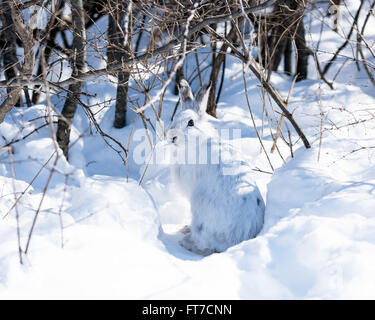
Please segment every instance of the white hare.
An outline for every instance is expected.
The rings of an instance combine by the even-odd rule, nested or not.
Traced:
[[[168,132],[168,140],[172,149],[177,153],[182,154],[183,161],[177,159],[173,165],[171,171],[172,178],[190,200],[192,216],[191,227],[185,230],[186,235],[180,243],[184,248],[199,254],[206,255],[216,252],[221,252],[242,241],[253,238],[257,235],[263,226],[265,206],[258,188],[251,178],[251,167],[245,162],[241,160],[241,156],[232,148],[218,139],[217,132],[211,123],[217,121],[206,113],[206,109],[210,85],[201,88],[194,98],[190,87],[186,80],[181,80],[179,87],[181,110],[175,117]],[[192,152],[196,157],[191,158]]]

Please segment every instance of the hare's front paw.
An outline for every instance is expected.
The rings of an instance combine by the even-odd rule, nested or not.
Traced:
[[[191,233],[191,227],[187,225],[186,225],[178,231],[181,233],[187,235],[187,234]]]

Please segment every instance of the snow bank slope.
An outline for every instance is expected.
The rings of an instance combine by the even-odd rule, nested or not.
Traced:
[[[61,202],[60,196],[63,191],[59,185],[48,191],[44,205],[39,215],[30,245],[29,255],[24,258],[24,265],[20,267],[17,254],[16,225],[14,212],[0,223],[0,298],[99,298],[112,297],[131,298],[143,296],[157,288],[163,288],[164,283],[162,279],[150,274],[148,270],[161,265],[165,268],[164,261],[169,258],[159,252],[161,247],[158,237],[160,230],[160,224],[152,201],[135,180],[131,180],[127,183],[123,180],[101,176],[82,179],[78,187],[69,186],[66,191],[62,222],[64,229],[60,228],[59,216],[52,212],[58,212]],[[18,207],[20,215],[21,242],[24,249],[34,212],[32,209],[39,205],[40,193],[27,192]],[[10,178],[2,177],[0,182],[3,193],[0,212],[7,212],[12,202],[7,195],[13,195],[8,188],[12,186]],[[28,184],[17,182],[18,190],[24,190]],[[173,270],[168,273],[173,279]],[[64,248],[60,249],[63,242]]]
[[[268,254],[264,271],[270,273],[290,290],[294,297],[303,298],[374,298],[375,276],[371,270],[375,259],[375,192],[374,168],[369,172],[367,177],[355,175],[347,175],[344,180],[335,178],[335,172],[342,171],[338,164],[316,162],[317,152],[299,150],[295,158],[282,168],[277,171],[268,187],[266,222],[262,235],[258,241],[265,241],[264,245]],[[344,162],[346,166],[355,166],[356,158]]]

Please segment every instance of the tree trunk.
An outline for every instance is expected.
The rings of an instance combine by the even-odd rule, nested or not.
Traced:
[[[85,42],[86,38],[84,12],[82,0],[74,0],[76,1],[71,1],[73,26],[73,39],[71,63],[73,71],[72,72],[72,76],[77,76],[85,71],[86,55]],[[68,149],[72,122],[77,106],[82,88],[82,81],[77,81],[70,85],[66,100],[58,122],[57,135],[57,141],[65,156],[68,160]]]
[[[284,71],[288,76],[292,75],[292,44],[290,39],[288,39],[286,45],[284,53]]]
[[[16,51],[16,45],[17,37],[12,16],[10,7],[8,1],[4,1],[0,16],[2,24],[1,40],[1,46],[2,50],[1,53],[1,57],[3,61],[3,67],[5,71],[5,79],[8,81],[14,79],[17,75],[15,70],[18,66],[18,61]],[[13,88],[7,87],[7,93],[9,94]]]
[[[2,20],[8,22],[12,21],[12,25],[10,25],[8,29],[10,28],[14,28],[21,42],[24,52],[22,67],[20,69],[20,73],[24,76],[31,76],[32,74],[35,62],[35,57],[33,47],[33,35],[23,20],[21,12],[15,5],[13,1],[5,1],[2,3],[5,8],[4,13],[12,18],[9,21],[7,17],[2,16]],[[8,91],[8,96],[0,106],[0,123],[2,123],[6,115],[15,105],[19,101],[22,89],[22,87],[14,87]],[[10,40],[10,45],[13,46],[12,49],[13,51],[16,43],[12,44],[14,39],[12,37]],[[13,58],[9,56],[8,58],[12,60]],[[3,26],[6,30],[7,25]],[[13,34],[8,36],[13,37]]]
[[[209,94],[207,106],[207,113],[215,117],[216,117],[216,90],[220,68],[225,59],[227,50],[229,46],[225,41],[220,49],[219,53],[218,53],[213,60],[210,78],[211,84],[210,92]],[[233,42],[236,37],[236,28],[237,27],[233,26],[230,31],[226,38],[229,42]]]
[[[107,52],[109,63],[118,62],[129,58],[130,43],[129,34],[131,3],[129,3],[127,7],[116,1],[112,1],[110,5],[114,8],[113,13],[109,14],[108,27],[108,38],[110,43]],[[114,128],[123,128],[126,124],[126,118],[128,94],[128,83],[130,75],[128,71],[121,71],[117,73],[118,83],[116,97],[115,115],[114,124]]]
[[[296,0],[287,0],[282,3],[275,5],[275,9],[270,23],[271,33],[268,39],[268,45],[270,49],[271,58],[269,71],[277,71],[283,55],[284,57],[284,71],[288,74],[292,75],[291,56],[292,47],[291,44],[294,39],[297,49],[296,55],[297,57],[297,63],[296,67],[297,81],[302,80],[307,78],[308,51],[306,49],[305,31],[303,21],[304,8],[302,3]]]
[[[276,45],[276,43],[271,47],[270,54],[273,55],[270,59],[270,66],[272,71],[277,71],[281,61],[283,55],[286,51],[288,42],[289,41],[289,37],[285,37],[281,38],[282,36],[283,29],[282,27],[278,27],[278,31],[275,36],[274,42],[278,42]],[[280,42],[277,41],[280,40]]]
[[[307,78],[308,66],[308,61],[309,53],[306,49],[305,29],[304,26],[303,19],[301,19],[298,25],[296,34],[295,39],[295,41],[297,49],[297,58],[298,56],[296,71],[297,77],[296,81],[300,81],[305,79]]]
[[[129,73],[127,72],[119,72],[118,75],[118,82],[116,100],[115,116],[114,123],[114,127],[117,128],[123,128],[126,124],[127,101],[128,97],[128,89]]]
[[[185,79],[184,70],[184,63],[177,69],[176,74],[176,81],[174,89],[174,94],[177,95],[179,94],[178,83],[179,85],[180,80]]]

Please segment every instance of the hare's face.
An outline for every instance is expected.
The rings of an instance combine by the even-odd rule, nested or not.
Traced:
[[[181,80],[179,87],[179,91],[181,106],[181,110],[175,117],[168,133],[168,141],[178,146],[187,143],[187,138],[197,136],[203,137],[207,132],[207,124],[205,120],[208,115],[206,113],[206,109],[210,85],[210,84],[200,89],[196,96],[193,95],[190,87],[186,80]]]
[[[186,142],[186,138],[190,136],[195,136],[199,134],[200,122],[200,117],[196,111],[190,109],[182,111],[176,115],[174,120],[168,132],[168,141],[176,145],[180,145]]]

